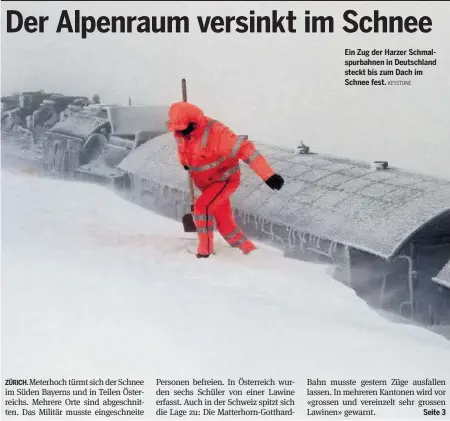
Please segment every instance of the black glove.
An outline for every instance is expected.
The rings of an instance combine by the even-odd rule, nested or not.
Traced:
[[[276,174],[275,174],[270,177],[270,178],[266,180],[266,184],[272,189],[280,190],[282,187],[284,183],[284,180],[280,175]]]
[[[183,166],[185,170],[189,170],[189,167],[185,165],[183,165]]]

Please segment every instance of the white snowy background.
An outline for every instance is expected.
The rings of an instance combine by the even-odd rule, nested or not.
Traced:
[[[447,379],[450,368],[450,342],[432,332],[410,325],[395,324],[374,312],[348,288],[332,279],[327,273],[326,267],[283,258],[280,252],[262,247],[252,255],[244,256],[219,242],[218,254],[208,260],[198,260],[186,251],[181,224],[155,215],[99,186],[46,179],[2,171],[2,353],[4,376],[18,378],[128,378],[145,380],[146,417],[151,418],[156,413],[154,389],[155,378],[172,379],[212,378],[289,379],[296,381],[296,419],[303,419],[306,411],[306,378],[337,379],[380,379],[401,378],[409,381],[430,378]],[[416,407],[380,407],[376,412],[380,419],[421,419],[423,409]]]
[[[159,217],[95,185],[41,179],[27,174],[2,173],[2,370],[5,377],[126,377],[143,379],[150,384],[158,376],[165,378],[217,377],[284,378],[296,380],[298,420],[306,411],[305,378],[405,379],[446,378],[450,372],[450,342],[424,329],[390,322],[366,306],[352,291],[330,278],[325,267],[284,259],[277,251],[265,248],[246,258],[222,246],[214,259],[198,261],[185,251],[181,224]],[[367,160],[386,159],[394,165],[450,178],[449,117],[449,4],[424,2],[335,3],[325,2],[205,2],[108,3],[2,2],[2,27],[6,8],[20,10],[23,14],[51,16],[45,34],[8,34],[2,30],[2,95],[13,91],[42,89],[91,96],[98,92],[104,102],[138,102],[163,105],[180,99],[180,78],[187,77],[189,99],[203,107],[208,114],[256,140],[294,147],[302,139],[316,151]],[[344,87],[344,48],[436,48],[438,65],[413,80],[413,87]],[[78,34],[54,34],[57,20],[63,8],[93,15],[190,15],[192,24],[190,34],[91,34],[84,41]],[[298,20],[298,34],[200,34],[196,29],[195,16],[245,14],[252,9],[263,15],[275,8],[281,11],[295,10]],[[375,7],[384,13],[433,17],[433,31],[428,34],[344,34],[340,29],[342,11],[352,8],[363,14],[371,14]],[[337,29],[334,34],[302,34],[301,16],[308,8],[313,14],[334,15]],[[421,408],[377,408],[378,418],[415,419],[422,417]],[[152,383],[146,390],[147,417],[155,412]]]
[[[98,92],[104,102],[127,103],[130,96],[134,103],[167,104],[181,99],[180,81],[184,76],[188,82],[188,99],[204,108],[205,112],[253,139],[281,145],[295,146],[302,140],[316,151],[365,160],[389,160],[391,165],[450,177],[448,162],[450,154],[450,122],[448,111],[450,103],[449,2],[244,2],[112,2],[107,5],[101,2],[7,2],[2,2],[2,27],[6,21],[6,9],[20,10],[24,16],[33,15],[50,16],[44,33],[2,33],[2,88],[4,92],[39,89],[92,96]],[[359,87],[344,86],[345,48],[436,49],[437,66],[424,68],[424,76],[412,78],[413,86]],[[104,15],[189,16],[191,25],[189,34],[107,34],[95,33],[82,40],[80,34],[55,33],[62,9],[98,17]],[[284,15],[291,9],[297,17],[295,34],[228,34],[200,33],[195,16],[249,15],[251,9],[260,15],[270,14],[274,8]],[[374,34],[344,33],[342,13],[349,9],[357,10],[359,16],[370,15],[377,9],[384,15],[429,16],[433,22],[431,33]],[[314,15],[334,16],[335,33],[304,33],[303,17],[307,9]]]

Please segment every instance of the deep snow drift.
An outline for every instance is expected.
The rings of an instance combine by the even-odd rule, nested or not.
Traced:
[[[146,381],[146,418],[155,414],[153,390],[156,378],[223,378],[236,377],[290,379],[296,380],[296,419],[303,419],[306,411],[306,378],[339,379],[388,379],[395,377],[411,380],[435,377],[448,380],[450,369],[450,342],[422,328],[391,323],[373,311],[350,290],[327,275],[326,267],[285,259],[275,250],[263,247],[248,257],[220,242],[215,257],[198,260],[186,251],[181,223],[163,218],[124,200],[105,188],[96,185],[39,178],[30,174],[14,174],[2,171],[2,328],[4,376],[19,378],[61,376],[68,378],[119,377],[139,378]],[[403,408],[381,407],[376,409],[378,417],[412,419],[422,417],[422,409],[415,407]]]

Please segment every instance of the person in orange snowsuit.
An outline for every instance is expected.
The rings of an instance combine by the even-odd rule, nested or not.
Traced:
[[[240,248],[244,254],[248,254],[256,248],[237,225],[233,215],[230,198],[240,185],[240,173],[239,160],[244,161],[270,188],[280,190],[284,183],[283,178],[276,173],[247,137],[236,135],[225,125],[206,116],[200,108],[188,102],[177,102],[170,106],[167,127],[169,131],[173,132],[177,143],[177,152],[179,161],[185,170],[189,170],[193,182],[202,193],[196,200],[193,210],[193,217],[198,237],[197,258],[207,257],[214,252],[214,240],[213,233],[215,221],[218,230],[223,237],[231,246]]]

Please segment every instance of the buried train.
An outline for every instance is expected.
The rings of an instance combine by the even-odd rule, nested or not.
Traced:
[[[333,264],[335,277],[353,289],[373,307],[397,314],[426,326],[450,326],[450,270],[443,269],[447,263],[450,267],[450,181],[391,168],[384,163],[376,165],[309,152],[296,151],[256,142],[258,148],[285,178],[285,187],[279,192],[271,192],[246,166],[242,164],[242,185],[232,198],[238,222],[253,238],[273,244],[284,250],[285,256],[304,260],[325,261]],[[124,195],[147,207],[178,220],[189,210],[188,191],[185,172],[179,168],[175,151],[175,144],[169,133],[153,139],[125,158],[118,166],[123,173],[123,182],[115,184],[121,187]]]
[[[246,166],[242,164],[242,186],[232,198],[237,221],[252,237],[283,249],[286,257],[332,263],[334,277],[350,287],[372,307],[442,332],[450,326],[450,181],[392,168],[385,163],[376,165],[310,152],[308,147],[292,150],[256,142],[257,147],[286,179],[285,188],[274,194]],[[47,131],[42,142],[43,152],[38,159],[45,171],[64,177],[88,179],[109,184],[121,196],[178,221],[190,208],[186,173],[178,164],[173,136],[165,132],[166,107],[124,106],[100,107],[95,112],[86,110],[74,114]],[[8,157],[24,153],[23,149],[7,152]]]
[[[131,105],[126,106],[114,104],[108,105],[90,102],[85,98],[48,94],[41,104],[27,110],[22,108],[8,109],[2,113],[2,159],[5,164],[19,160],[24,160],[36,169],[43,169],[49,174],[71,176],[103,182],[118,175],[117,166],[126,155],[148,140],[165,132],[165,119],[169,109],[165,106]],[[22,114],[27,114],[26,120],[16,117]],[[7,103],[8,98],[2,97],[2,104]]]

